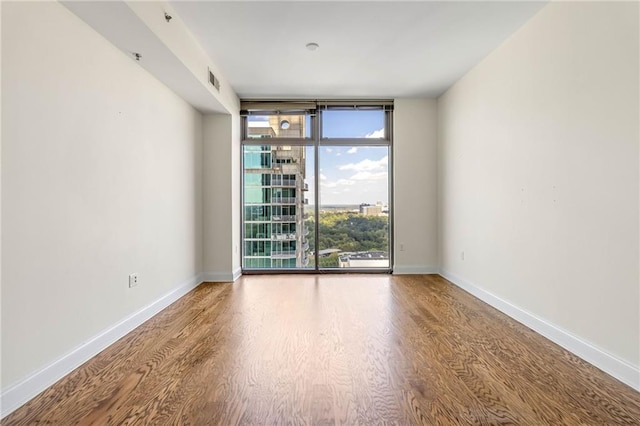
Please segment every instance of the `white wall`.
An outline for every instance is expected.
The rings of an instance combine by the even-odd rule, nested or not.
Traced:
[[[241,128],[239,109],[231,113],[231,139],[229,142],[231,152],[229,165],[230,169],[231,201],[231,213],[232,221],[230,222],[233,251],[232,252],[232,264],[233,280],[240,276],[241,269],[241,252],[243,248],[241,245],[241,231],[242,223],[241,218],[242,214],[241,207]]]
[[[0,297],[1,299],[2,281],[2,206],[2,178],[1,167],[0,170]],[[0,389],[2,389],[2,383],[4,383],[2,375],[2,361],[1,338],[0,339]],[[0,46],[2,46],[2,6],[3,2],[0,2]],[[0,166],[2,163],[2,120],[0,119]],[[2,81],[2,56],[0,53],[0,81]],[[0,299],[0,331],[2,324],[2,304]],[[0,102],[0,117],[2,114],[2,102]],[[2,94],[1,83],[0,86],[0,101],[2,98]],[[0,401],[0,410],[2,409]]]
[[[237,277],[240,271],[240,172],[239,168],[240,160],[239,113],[233,114],[215,114],[205,115],[203,123],[204,147],[204,197],[204,279],[208,281],[229,281]]]
[[[174,12],[171,5],[165,1],[134,1],[126,1],[127,5],[138,17],[179,60],[182,64],[203,86],[211,97],[217,100],[221,106],[221,110],[226,113],[239,112],[239,99],[231,86],[219,69],[211,60],[205,51],[182,21],[179,15]],[[212,71],[221,84],[219,92],[209,84],[208,68]],[[172,16],[171,25],[167,25],[164,15],[165,11]],[[155,70],[160,73],[160,68]],[[89,7],[94,8],[95,4]]]
[[[395,99],[394,104],[393,172],[394,176],[394,273],[434,273],[438,272],[437,217],[437,104],[435,99]]]
[[[440,230],[441,266],[446,276],[501,300],[545,328],[593,358],[601,355],[600,366],[610,371],[620,368],[618,377],[640,387],[639,240],[639,43],[637,3],[561,2],[549,4],[526,25],[439,98]]]
[[[202,116],[64,7],[56,3],[2,3],[2,322],[2,390],[64,355],[115,323],[187,282],[196,282],[202,267]],[[141,282],[137,288],[128,289],[128,274],[138,272]]]

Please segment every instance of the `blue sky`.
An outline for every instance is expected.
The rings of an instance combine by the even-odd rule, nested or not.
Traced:
[[[388,147],[352,146],[326,146],[321,144],[319,151],[320,179],[320,205],[373,203],[380,202],[387,204],[388,200]],[[370,111],[356,110],[331,110],[322,112],[323,137],[375,138],[384,136],[383,132],[385,116],[383,111],[379,110]],[[313,196],[313,192],[309,191],[310,204]],[[313,175],[308,180],[311,187],[313,181]]]
[[[388,147],[352,146],[329,146],[321,145],[319,152],[320,170],[320,204],[353,204],[368,203],[373,204],[379,201],[386,204],[388,200]],[[323,137],[333,137],[368,138],[384,137],[384,112],[379,110],[373,111],[332,110],[323,112]],[[309,183],[313,182],[314,177],[310,176]],[[308,197],[313,197],[311,190]]]
[[[385,204],[388,202],[388,147],[338,146],[321,146],[319,150],[320,166],[319,184],[320,188],[320,204],[354,204],[367,203],[374,204],[379,201]],[[310,189],[308,194],[309,202],[313,203],[314,192],[312,187],[314,179],[313,170],[313,147],[307,149],[307,179]]]
[[[388,204],[388,158],[389,148],[384,146],[333,146],[321,143],[319,150],[320,172],[319,180],[321,205],[374,203],[378,202]],[[322,131],[323,137],[364,138],[376,138],[383,137],[385,114],[382,110],[330,110],[322,112],[323,127]],[[314,204],[314,147],[307,147],[307,174],[306,181],[310,187],[306,196],[310,204]],[[259,116],[250,121],[260,121]]]
[[[384,111],[378,110],[366,111],[368,110],[330,110],[322,112],[323,128],[323,137],[347,137],[354,138],[379,136],[373,132],[384,128]]]

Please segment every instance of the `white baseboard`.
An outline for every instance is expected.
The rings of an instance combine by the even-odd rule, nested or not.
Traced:
[[[3,390],[0,397],[0,418],[3,418],[21,406],[59,380],[121,338],[202,283],[202,275],[197,275],[182,283],[175,289],[148,305],[98,334],[47,366],[35,372],[23,380]]]
[[[394,265],[393,270],[393,274],[396,275],[421,274],[439,274],[439,268],[435,266],[417,265]]]
[[[241,268],[237,268],[236,270],[232,271],[208,271],[203,273],[203,280],[206,282],[233,282],[241,276]]]
[[[242,274],[242,270],[241,268],[237,268],[237,269],[233,271],[233,281],[237,280]]]
[[[612,355],[590,343],[551,323],[535,315],[520,308],[501,298],[446,270],[440,270],[440,275],[457,286],[468,292],[562,347],[608,374],[640,392],[640,369]]]

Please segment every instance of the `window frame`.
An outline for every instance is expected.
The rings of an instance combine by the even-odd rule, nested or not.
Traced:
[[[240,187],[241,219],[240,246],[244,248],[245,238],[245,199],[244,177],[245,173],[244,156],[245,146],[296,146],[313,147],[314,153],[314,218],[315,247],[313,248],[315,260],[313,268],[246,268],[244,250],[240,258],[242,274],[307,273],[356,273],[360,272],[373,273],[392,273],[394,264],[394,229],[393,128],[393,116],[394,104],[393,100],[346,100],[334,99],[332,100],[241,100],[241,109],[240,113],[241,123]],[[389,163],[388,167],[389,215],[389,268],[319,268],[319,222],[318,218],[320,189],[318,176],[320,175],[319,152],[322,146],[388,146]],[[347,137],[341,138],[322,136],[322,112],[331,110],[384,110],[384,138]],[[249,117],[271,115],[298,115],[310,115],[309,136],[302,138],[273,137],[269,138],[249,138]],[[271,216],[275,210],[280,206],[271,206]]]

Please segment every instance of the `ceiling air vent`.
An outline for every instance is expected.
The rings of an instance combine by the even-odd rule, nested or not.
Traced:
[[[210,70],[208,71],[209,77],[209,82],[219,93],[220,89],[220,83],[219,81]]]

